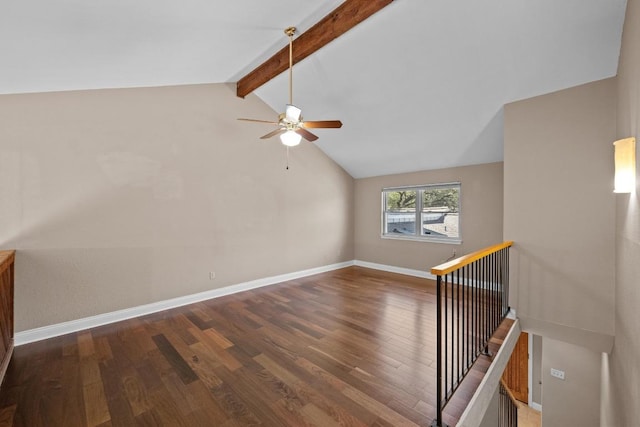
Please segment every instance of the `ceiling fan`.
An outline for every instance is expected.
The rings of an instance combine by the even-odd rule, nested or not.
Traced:
[[[302,138],[311,142],[317,140],[317,136],[307,130],[310,128],[339,128],[343,125],[340,120],[317,121],[304,121],[300,109],[293,104],[293,37],[296,31],[296,27],[287,27],[284,32],[289,38],[289,103],[286,105],[285,112],[278,115],[278,121],[271,121],[241,118],[239,120],[277,125],[277,129],[262,136],[261,139],[267,139],[279,135],[282,143],[289,147],[298,145]]]

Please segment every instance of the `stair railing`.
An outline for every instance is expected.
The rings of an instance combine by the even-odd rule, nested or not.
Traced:
[[[432,422],[432,427],[445,427],[442,421],[442,411],[478,357],[482,354],[488,354],[488,346],[489,340],[509,311],[509,250],[513,242],[507,241],[453,260],[432,268],[431,273],[437,277],[437,314],[436,323],[437,333],[436,352],[437,362],[436,419]]]
[[[518,427],[518,406],[517,401],[509,389],[501,379],[499,386],[499,406],[498,427]]]

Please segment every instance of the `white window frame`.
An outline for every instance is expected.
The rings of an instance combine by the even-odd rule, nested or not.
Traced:
[[[408,240],[439,243],[458,244],[462,244],[462,229],[461,225],[462,213],[462,187],[461,182],[449,182],[447,183],[441,183],[411,186],[391,187],[383,188],[381,192],[381,238],[386,239]],[[456,187],[459,193],[458,206],[458,237],[437,236],[437,237],[422,234],[423,191],[441,188],[451,188]],[[386,206],[386,193],[394,191],[416,191],[415,224],[415,235],[407,234],[387,233],[386,228],[387,223],[386,218],[388,212]]]

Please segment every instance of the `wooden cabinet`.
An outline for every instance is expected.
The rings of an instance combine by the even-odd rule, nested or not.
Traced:
[[[526,404],[528,404],[528,343],[528,333],[522,332],[502,376],[502,380],[516,399]]]
[[[13,352],[14,340],[14,271],[15,251],[0,251],[0,361],[0,385],[3,380]]]

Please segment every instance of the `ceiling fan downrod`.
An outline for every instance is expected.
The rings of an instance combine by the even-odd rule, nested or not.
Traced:
[[[292,71],[293,65],[293,56],[292,52],[293,48],[292,43],[293,45],[293,37],[296,31],[296,27],[291,26],[284,30],[285,34],[289,37],[289,105],[293,105],[292,99],[293,97],[293,82],[292,84],[293,75]]]

